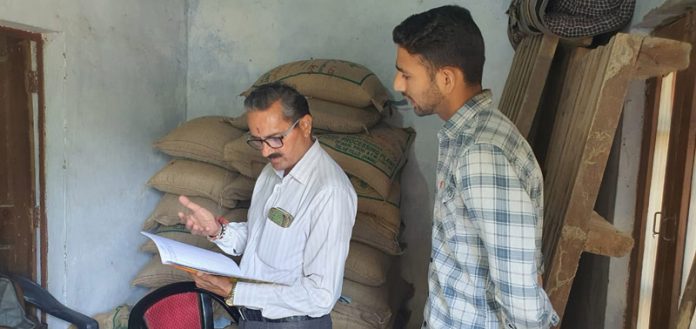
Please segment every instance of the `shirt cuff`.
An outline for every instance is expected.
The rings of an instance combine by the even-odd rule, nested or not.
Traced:
[[[265,298],[272,298],[274,285],[270,284],[258,284],[239,281],[238,282],[235,289],[235,294],[234,301],[235,305],[243,306],[254,309],[261,309],[265,302]]]
[[[209,240],[214,243],[219,247],[226,253],[234,256],[238,256],[242,254],[244,250],[236,250],[239,248],[239,244],[237,240],[237,234],[234,234],[233,230],[238,230],[240,226],[245,226],[247,223],[227,223],[224,234],[218,239]]]

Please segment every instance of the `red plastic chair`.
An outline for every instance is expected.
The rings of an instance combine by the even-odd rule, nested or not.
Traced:
[[[214,324],[213,311],[213,303],[218,303],[233,317],[234,321],[238,322],[238,314],[236,310],[226,305],[223,297],[196,287],[194,282],[178,282],[161,287],[151,292],[145,296],[131,309],[128,326],[129,329],[212,329]]]

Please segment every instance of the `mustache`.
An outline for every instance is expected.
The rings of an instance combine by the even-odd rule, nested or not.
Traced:
[[[280,153],[273,153],[266,157],[270,160],[281,157],[283,155]]]

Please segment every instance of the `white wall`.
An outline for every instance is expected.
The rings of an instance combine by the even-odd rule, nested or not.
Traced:
[[[391,37],[392,28],[410,15],[452,2],[444,1],[403,0],[389,2],[374,0],[346,1],[298,0],[292,1],[268,0],[253,1],[249,0],[228,1],[224,0],[191,0],[190,5],[188,92],[188,119],[211,114],[233,115],[242,113],[242,99],[237,95],[253,83],[260,75],[276,66],[295,60],[314,58],[338,58],[360,63],[372,70],[390,90],[395,71],[395,50]],[[411,304],[413,312],[411,326],[417,328],[422,320],[422,311],[427,292],[427,266],[429,262],[434,180],[437,153],[436,134],[443,122],[436,117],[416,118],[411,111],[398,113],[390,120],[395,124],[414,127],[418,134],[403,173],[402,184],[402,214],[406,227],[403,238],[408,244],[408,251],[403,257],[403,276],[416,286],[416,295]],[[513,55],[506,33],[507,19],[505,12],[509,3],[502,1],[486,2],[468,0],[457,3],[470,9],[484,36],[487,60],[484,72],[484,86],[493,90],[497,101],[504,85]]]
[[[157,195],[144,185],[147,179],[164,164],[165,158],[152,150],[151,143],[185,119],[187,33],[185,0],[121,1],[93,0],[75,0],[53,1],[23,0],[0,2],[0,25],[45,33],[46,105],[46,184],[48,228],[48,288],[59,300],[87,314],[107,311],[141,293],[131,287],[130,281],[148,258],[136,250],[145,239],[138,234],[141,225],[157,200]],[[49,326],[55,328],[66,327],[65,322],[50,319]]]

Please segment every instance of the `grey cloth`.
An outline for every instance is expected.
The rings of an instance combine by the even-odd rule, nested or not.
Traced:
[[[239,329],[332,329],[332,324],[331,317],[328,315],[310,320],[290,322],[277,322],[279,323],[271,322],[247,321],[239,321]]]
[[[20,298],[19,294],[15,287],[14,283],[8,278],[0,275],[0,327],[6,327],[16,329],[30,329],[39,328],[37,324],[29,319],[26,315],[23,308],[23,302]]]
[[[609,32],[617,31],[630,22],[635,8],[635,0],[512,0],[508,12],[509,17],[508,26],[508,32],[511,43],[515,46],[526,36],[540,33],[553,34],[563,38],[572,38],[589,37]]]

